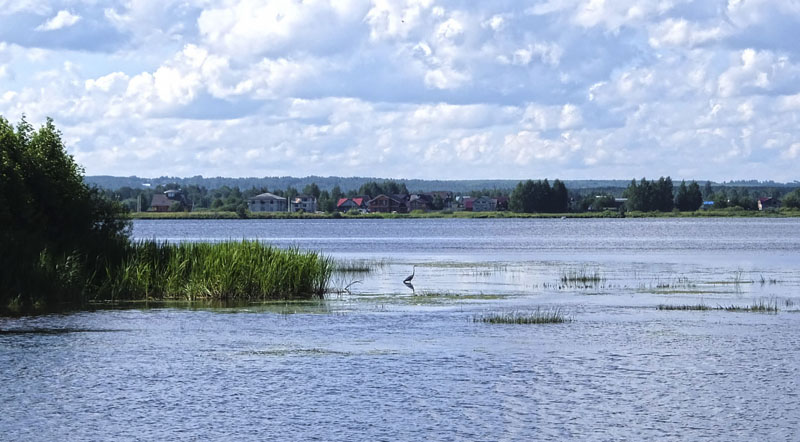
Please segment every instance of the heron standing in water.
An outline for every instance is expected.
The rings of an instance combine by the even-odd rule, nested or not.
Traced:
[[[415,275],[415,271],[416,265],[414,265],[412,270],[412,274],[405,278],[403,282],[406,283],[410,283],[414,277]]]

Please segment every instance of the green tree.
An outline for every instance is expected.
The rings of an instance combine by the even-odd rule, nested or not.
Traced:
[[[339,185],[337,185],[332,188],[331,193],[331,199],[336,203],[338,203],[338,200],[344,197],[344,195]]]
[[[683,211],[689,211],[688,189],[686,185],[685,181],[682,181],[675,197],[675,206],[678,210]]]
[[[519,183],[512,192],[509,199],[509,209],[515,212],[527,213],[542,212],[564,212],[568,211],[569,205],[569,196],[568,191],[561,181],[556,180],[552,188],[547,179],[540,181],[535,181],[529,180]]]
[[[303,194],[312,196],[316,198],[320,197],[321,190],[320,189],[315,183],[311,183],[311,184],[305,186],[303,190]]]
[[[787,194],[782,198],[781,202],[784,207],[792,208],[796,209],[800,209],[800,189],[797,189]]]
[[[564,183],[557,179],[553,183],[551,195],[551,211],[555,213],[565,213],[569,211],[570,200],[568,191]]]
[[[702,194],[703,198],[710,199],[713,194],[713,190],[710,181],[706,181],[705,186],[704,184],[703,192]]]
[[[688,210],[693,211],[699,210],[703,203],[703,196],[698,183],[696,181],[692,181],[688,187],[687,196]]]
[[[638,184],[634,178],[623,194],[628,200],[626,204],[628,210],[645,211],[671,211],[674,206],[674,191],[672,181],[670,177],[662,177],[657,181],[649,181],[644,177]]]
[[[24,306],[30,306],[39,302],[54,303],[78,300],[86,286],[81,283],[91,280],[105,262],[120,258],[127,241],[128,223],[124,207],[119,203],[105,199],[98,189],[88,187],[83,181],[82,170],[67,153],[59,133],[50,119],[37,131],[23,119],[15,129],[4,118],[0,117],[0,227],[0,294],[1,308],[12,302]]]

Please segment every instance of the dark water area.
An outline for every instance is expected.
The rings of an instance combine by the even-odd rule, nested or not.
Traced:
[[[676,220],[370,220],[136,221],[134,236],[173,241],[213,241],[248,238],[286,247],[318,250],[348,264],[364,264],[371,272],[343,272],[334,277],[334,291],[320,301],[229,306],[163,304],[18,318],[0,318],[0,426],[3,440],[573,440],[797,440],[800,416],[800,220],[768,219]],[[538,308],[560,308],[572,321],[561,324],[513,325],[474,322],[475,317],[492,312],[525,312]],[[777,305],[778,313],[658,310],[659,305],[749,306],[759,301]],[[413,291],[401,283],[416,264]],[[572,275],[591,275],[588,281],[573,279]]]

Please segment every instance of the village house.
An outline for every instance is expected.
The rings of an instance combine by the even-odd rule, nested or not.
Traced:
[[[447,191],[432,191],[425,194],[430,196],[435,203],[437,197],[441,200],[442,204],[442,209],[453,209],[455,204],[455,200],[453,192]]]
[[[466,211],[472,211],[473,209],[473,202],[475,198],[459,196],[460,197],[456,197],[456,200],[458,207]]]
[[[167,212],[177,203],[182,208],[188,207],[189,203],[182,191],[179,189],[171,189],[158,194],[154,194],[151,202],[149,211],[154,212]]]
[[[496,210],[499,211],[503,211],[508,210],[509,206],[509,197],[502,196],[500,197],[495,198],[496,202]]]
[[[476,212],[497,211],[497,199],[491,198],[487,196],[482,196],[473,200],[472,201],[472,211]]]
[[[263,193],[248,199],[248,209],[252,212],[286,212],[288,209],[288,204],[287,199],[270,193]]]
[[[346,212],[353,209],[358,210],[367,210],[369,198],[361,196],[360,197],[346,198],[340,198],[337,204],[337,210],[342,212]]]
[[[774,198],[768,197],[763,198],[758,198],[758,210],[761,211],[769,209],[777,209],[780,205],[778,200]]]
[[[409,199],[409,211],[420,210],[426,212],[434,209],[434,197],[429,194],[412,194]]]
[[[293,212],[303,211],[309,213],[313,213],[317,211],[317,200],[315,197],[308,195],[299,195],[291,200],[290,205],[290,211]]]
[[[166,195],[162,194],[154,194],[152,198],[149,211],[158,212],[168,212],[173,203]]]
[[[368,202],[368,211],[374,213],[390,213],[395,212],[400,213],[404,213],[408,212],[408,195],[387,195],[381,194],[374,198]]]

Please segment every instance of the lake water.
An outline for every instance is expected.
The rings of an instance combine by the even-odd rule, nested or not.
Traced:
[[[337,273],[327,299],[315,302],[218,307],[177,305],[0,319],[0,424],[4,440],[154,440],[161,439],[306,440],[743,440],[798,440],[800,405],[800,219],[440,220],[293,220],[135,221],[133,236],[172,241],[213,241],[248,238],[286,247],[318,250],[351,267],[369,267],[372,271]],[[492,313],[529,312],[538,309],[560,309],[572,322],[535,325],[486,324],[473,320]],[[747,307],[760,302],[779,307],[776,314],[725,311],[721,307]],[[705,311],[658,310],[658,306],[700,305],[713,309]],[[412,289],[401,281],[416,267]]]

